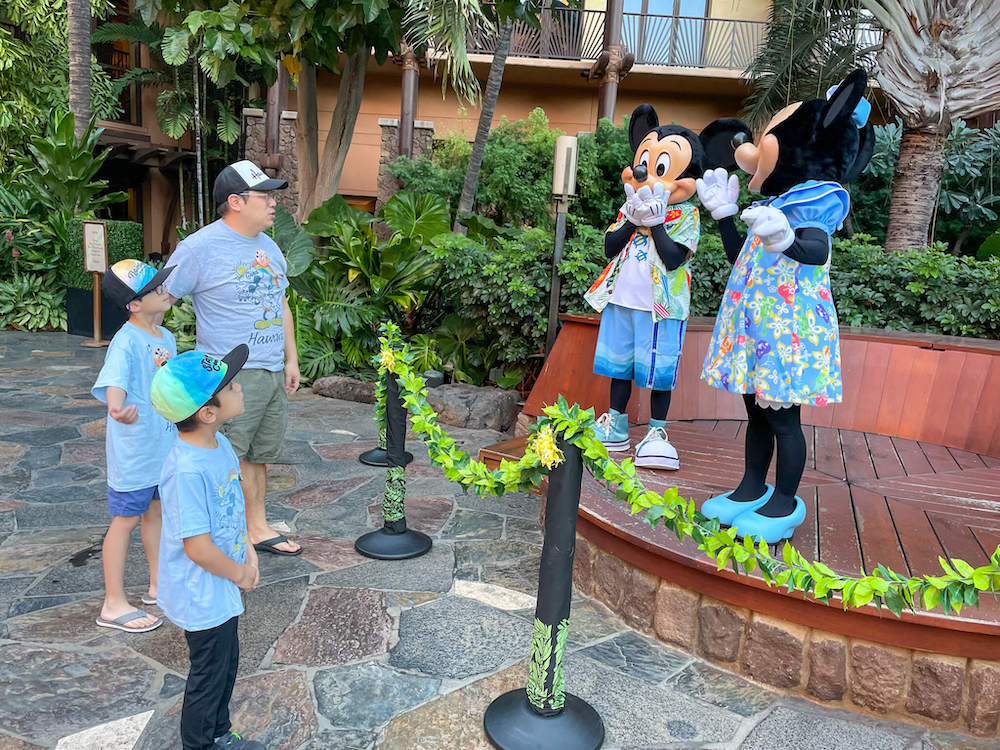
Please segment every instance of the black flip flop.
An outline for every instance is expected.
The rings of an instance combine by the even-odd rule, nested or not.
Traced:
[[[296,556],[300,555],[302,551],[302,547],[293,552],[278,549],[273,545],[290,542],[284,535],[280,535],[260,542],[253,545],[254,549],[260,552],[266,552],[277,555],[286,556]]]

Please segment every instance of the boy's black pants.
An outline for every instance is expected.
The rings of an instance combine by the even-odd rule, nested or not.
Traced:
[[[184,697],[181,718],[181,737],[184,750],[208,750],[214,746],[214,739],[230,733],[229,704],[237,672],[239,654],[238,631],[238,617],[234,617],[222,624],[206,630],[185,632],[190,654],[190,667]]]

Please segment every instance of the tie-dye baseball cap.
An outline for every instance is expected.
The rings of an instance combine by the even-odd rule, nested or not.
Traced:
[[[158,270],[152,266],[135,259],[125,259],[114,264],[104,275],[102,285],[104,294],[109,300],[122,307],[126,307],[130,302],[140,298],[153,291],[162,284],[173,270],[173,266]]]
[[[177,423],[193,415],[233,379],[246,362],[250,351],[246,344],[240,344],[221,359],[196,351],[188,351],[170,359],[158,369],[152,381],[150,395],[153,408],[170,422]]]

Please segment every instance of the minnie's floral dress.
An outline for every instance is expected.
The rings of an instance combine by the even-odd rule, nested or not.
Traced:
[[[805,265],[781,253],[767,253],[757,237],[749,233],[727,283],[701,376],[709,385],[738,394],[753,393],[762,403],[824,405],[842,401],[842,384],[837,315],[830,290],[829,274],[830,258],[821,266]],[[831,235],[839,228],[850,208],[849,193],[838,183],[810,180],[765,203],[784,212],[793,230],[803,227],[817,227]]]

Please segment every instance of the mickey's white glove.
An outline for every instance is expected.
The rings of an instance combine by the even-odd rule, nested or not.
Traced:
[[[745,209],[740,217],[748,226],[749,231],[759,238],[766,252],[777,253],[783,252],[791,246],[795,240],[795,235],[786,217],[779,209],[769,206],[758,206]]]
[[[625,182],[624,187],[626,195],[626,200],[620,210],[623,215],[628,221],[637,226],[641,225],[640,221],[636,214],[642,210],[643,202],[638,196],[635,190],[631,184]]]
[[[662,184],[656,183],[651,190],[650,186],[644,185],[636,192],[629,183],[625,185],[627,198],[626,205],[631,211],[631,215],[626,217],[633,223],[639,226],[650,227],[662,224],[666,215],[668,200]]]
[[[716,221],[735,215],[738,211],[739,181],[736,175],[729,176],[726,170],[722,168],[706,171],[703,177],[696,180],[696,187],[699,199],[702,204],[711,214]]]

